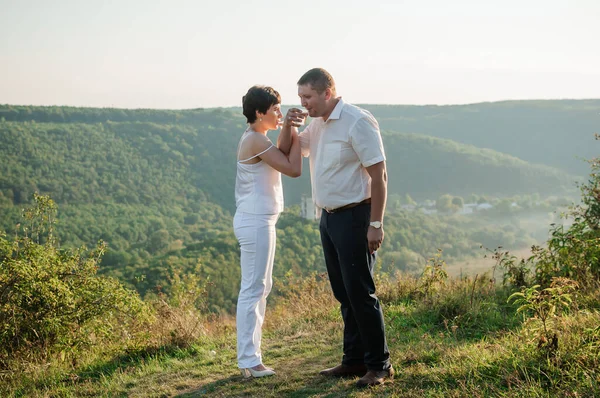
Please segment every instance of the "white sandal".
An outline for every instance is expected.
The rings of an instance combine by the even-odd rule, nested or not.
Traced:
[[[252,368],[241,368],[240,370],[242,375],[244,378],[248,378],[252,377],[256,378],[274,375],[276,374],[274,370],[270,368],[266,368],[265,370],[256,370]]]

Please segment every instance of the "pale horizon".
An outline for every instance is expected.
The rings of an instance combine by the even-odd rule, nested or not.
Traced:
[[[130,109],[183,109],[240,107],[242,95],[254,84],[270,85],[281,93],[283,105],[297,105],[296,82],[305,71],[314,67],[324,67],[334,76],[339,94],[350,103],[379,105],[459,105],[517,100],[583,100],[600,98],[600,53],[595,50],[600,32],[600,2],[593,0],[541,0],[490,2],[461,0],[451,3],[440,0],[307,1],[301,2],[256,0],[252,4],[235,0],[209,1],[174,0],[170,2],[130,0],[107,4],[60,0],[53,2],[0,0],[3,11],[0,18],[0,104],[15,105],[91,107]]]
[[[372,103],[352,102],[356,105],[367,106],[410,106],[419,107],[436,106],[441,107],[464,106],[484,104],[490,104],[506,102],[531,101],[533,102],[540,101],[600,101],[600,97],[596,98],[535,98],[513,99],[503,99],[490,101],[486,101],[462,103],[437,104],[433,103],[414,104],[408,103]],[[188,111],[202,109],[224,109],[241,108],[241,105],[217,106],[196,107],[176,108],[125,107],[105,106],[94,106],[63,104],[31,104],[9,103],[0,103],[0,106],[29,107],[54,107],[77,108],[111,109],[120,110],[151,110]],[[299,104],[289,104],[281,103],[282,108],[295,107]]]

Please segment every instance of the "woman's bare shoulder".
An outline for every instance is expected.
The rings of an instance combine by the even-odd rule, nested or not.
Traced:
[[[244,140],[240,148],[239,153],[239,159],[247,159],[252,157],[268,149],[273,145],[269,138],[262,134],[253,132],[250,132],[248,136]]]
[[[249,148],[256,150],[264,149],[268,146],[272,145],[271,141],[266,135],[258,133],[251,133],[245,140]]]

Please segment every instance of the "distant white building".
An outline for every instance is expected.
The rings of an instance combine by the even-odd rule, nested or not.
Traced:
[[[462,215],[471,214],[476,211],[477,211],[478,205],[477,203],[466,203],[468,204],[464,204],[463,208],[459,211],[459,214],[464,214]]]
[[[419,210],[423,213],[428,215],[433,214],[437,214],[437,211],[434,207],[433,209],[424,207],[420,207]]]
[[[492,208],[493,207],[491,204],[487,203],[479,203],[481,204],[473,203],[466,203],[468,204],[464,204],[463,208],[457,213],[460,214],[465,215],[474,213],[481,210],[487,210]]]
[[[415,211],[417,207],[416,205],[410,204],[403,204],[405,205],[401,205],[401,209],[409,211]]]
[[[306,195],[302,195],[301,202],[301,217],[302,217],[308,220],[314,220],[318,219],[319,214],[318,209],[315,205],[311,197],[307,197]]]

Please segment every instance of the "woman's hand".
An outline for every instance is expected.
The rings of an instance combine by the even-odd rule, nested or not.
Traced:
[[[303,112],[300,108],[290,108],[287,112],[284,121],[284,126],[299,127],[303,125],[308,114],[307,112]]]

